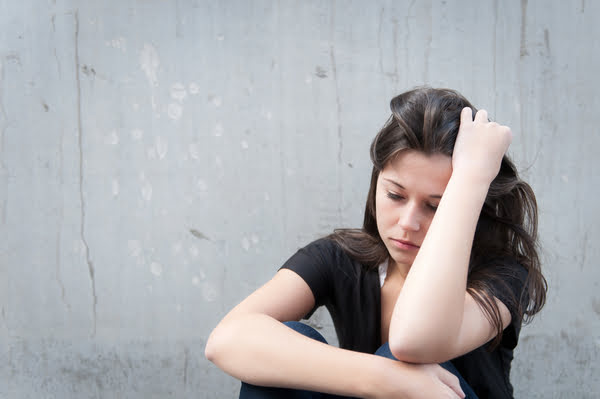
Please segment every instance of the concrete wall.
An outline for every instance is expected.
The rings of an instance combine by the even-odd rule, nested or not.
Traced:
[[[518,398],[591,398],[600,396],[600,335],[598,174],[600,35],[600,1],[308,1],[67,1],[1,0],[0,9],[0,382],[0,398],[222,398],[235,396],[239,385],[203,358],[205,339],[224,313],[271,276],[297,248],[337,227],[360,225],[369,174],[368,144],[389,113],[388,99],[404,90],[424,83],[458,89],[497,120],[512,126],[516,137],[510,151],[538,195],[545,271],[550,287],[547,306],[535,322],[523,330],[512,375]],[[330,337],[334,336],[329,318],[321,312],[313,321]]]

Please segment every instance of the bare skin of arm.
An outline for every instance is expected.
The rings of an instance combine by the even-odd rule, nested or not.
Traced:
[[[466,291],[468,264],[476,226],[490,183],[498,173],[501,160],[512,139],[511,131],[508,127],[488,122],[486,110],[479,110],[473,122],[471,108],[464,108],[461,114],[461,124],[452,159],[452,173],[425,238],[407,276],[392,313],[389,340],[392,353],[401,360],[420,363],[443,362],[466,353],[484,344],[494,337],[495,330],[483,311]],[[494,298],[499,307],[504,328],[511,322],[510,312],[503,303]]]
[[[276,274],[273,279],[252,294],[230,312],[216,327],[207,341],[205,352],[207,358],[229,374],[240,380],[256,385],[285,387],[369,398],[426,398],[430,397],[453,398],[464,397],[457,378],[437,365],[415,365],[367,354],[345,350],[324,344],[301,335],[281,323],[286,320],[298,320],[314,306],[314,296],[305,281],[292,271],[284,269]]]

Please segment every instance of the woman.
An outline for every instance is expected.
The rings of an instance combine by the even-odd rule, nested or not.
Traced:
[[[228,373],[243,381],[240,398],[332,397],[328,394],[370,398],[427,398],[450,397],[511,398],[513,390],[509,380],[510,364],[522,322],[537,313],[545,302],[546,286],[536,249],[537,209],[532,188],[518,178],[514,165],[505,154],[513,136],[509,128],[489,121],[485,110],[478,111],[456,91],[423,87],[402,94],[391,100],[392,115],[370,146],[373,169],[362,229],[342,229],[303,248],[290,258],[271,280],[235,307],[215,328],[206,345],[206,357]],[[331,312],[341,348],[327,345],[318,332],[296,321],[308,316],[322,304]]]

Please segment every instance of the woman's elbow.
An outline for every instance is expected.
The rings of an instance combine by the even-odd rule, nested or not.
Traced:
[[[427,337],[421,334],[408,332],[407,334],[395,336],[390,335],[389,340],[390,351],[395,358],[401,361],[413,363],[437,363],[446,361],[446,350],[447,342],[443,342],[435,337]]]
[[[204,352],[206,359],[214,363],[218,355],[219,351],[219,345],[218,340],[219,342],[218,335],[217,337],[214,330],[210,335],[206,343]]]
[[[422,363],[422,355],[418,349],[411,345],[407,345],[400,342],[393,342],[391,340],[389,344],[391,353],[397,360],[405,362],[416,363]]]
[[[218,365],[219,363],[219,359],[222,358],[224,353],[230,345],[229,341],[233,334],[231,331],[231,327],[227,325],[223,325],[222,321],[211,333],[208,338],[205,347],[205,357],[210,361]]]

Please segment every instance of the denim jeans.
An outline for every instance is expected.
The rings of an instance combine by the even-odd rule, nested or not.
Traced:
[[[347,399],[348,397],[303,390],[283,388],[265,387],[257,386],[242,382],[239,399]],[[305,324],[294,321],[283,323],[303,335],[321,342],[327,343],[325,339],[321,334],[311,327]],[[466,395],[466,399],[477,399],[477,397],[471,388],[459,373],[450,360],[439,365],[458,377],[461,387]],[[374,354],[396,360],[392,354],[387,343],[379,348]]]

